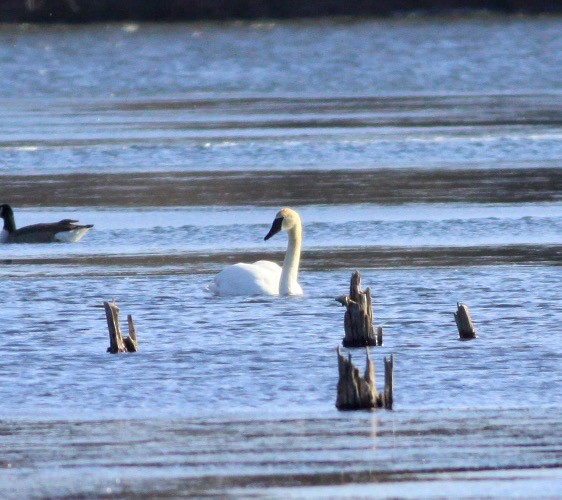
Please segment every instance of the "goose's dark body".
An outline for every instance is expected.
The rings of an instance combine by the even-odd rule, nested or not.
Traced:
[[[63,242],[75,242],[80,240],[94,225],[79,225],[76,220],[64,219],[58,222],[50,223],[40,223],[31,225],[16,229],[15,221],[12,209],[8,204],[0,205],[0,216],[4,221],[0,242],[5,243],[40,243]]]

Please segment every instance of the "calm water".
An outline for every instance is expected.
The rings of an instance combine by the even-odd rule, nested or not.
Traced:
[[[215,496],[286,498],[366,497],[435,498],[558,498],[562,481],[562,291],[562,18],[487,18],[239,24],[124,25],[73,27],[0,26],[0,202],[13,204],[18,225],[71,217],[96,226],[79,244],[4,246],[0,248],[0,498],[159,498]],[[395,355],[395,411],[340,413],[334,408],[338,366],[335,351],[343,335],[343,311],[333,299],[346,291],[354,269],[373,290],[375,323],[385,329],[384,346],[372,350],[381,385],[383,356]],[[292,298],[216,298],[204,290],[214,274],[231,261],[282,260],[285,236],[262,241],[276,212],[284,205],[300,211],[306,231],[300,280],[306,295]],[[102,302],[114,298],[135,320],[141,349],[136,355],[110,356]],[[458,342],[453,316],[458,300],[468,304],[480,338],[469,342]],[[355,349],[352,357],[362,369],[365,353]]]

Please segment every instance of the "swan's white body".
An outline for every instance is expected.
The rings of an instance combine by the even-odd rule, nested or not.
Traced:
[[[258,295],[262,294],[271,295],[275,295],[279,294],[279,286],[282,270],[281,266],[269,261],[258,261],[252,264],[246,263],[238,263],[225,268],[215,279],[211,287],[214,292],[220,295]]]
[[[227,267],[217,275],[210,287],[211,291],[218,295],[302,295],[303,291],[298,282],[298,273],[302,241],[302,225],[298,213],[293,210],[286,208],[278,213],[270,231],[265,239],[269,238],[281,230],[288,231],[288,247],[282,267],[273,262],[262,260],[252,264],[240,263]]]

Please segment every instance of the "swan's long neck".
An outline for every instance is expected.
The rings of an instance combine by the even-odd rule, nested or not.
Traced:
[[[285,295],[295,293],[295,286],[298,286],[298,274],[302,242],[302,227],[300,222],[288,230],[288,245],[282,269],[279,288],[280,295]]]

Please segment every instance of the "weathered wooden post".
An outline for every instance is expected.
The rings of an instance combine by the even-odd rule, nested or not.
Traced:
[[[458,330],[460,339],[470,339],[477,338],[477,334],[471,319],[469,311],[467,306],[461,303],[457,303],[457,311],[454,315]]]
[[[339,376],[337,388],[337,393],[336,408],[343,410],[350,409],[375,408],[378,397],[378,392],[376,388],[374,366],[367,347],[367,357],[364,377],[361,377],[359,370],[353,364],[351,360],[351,355],[349,352],[347,360],[342,354],[339,345],[337,349],[338,359],[338,366]]]
[[[345,335],[343,342],[343,347],[358,347],[382,345],[382,327],[378,327],[375,335],[373,324],[373,317],[370,287],[363,292],[361,286],[361,278],[359,272],[355,271],[351,276],[349,296],[341,296],[334,299],[346,307],[346,311],[344,317],[344,325]]]
[[[346,360],[341,351],[339,345],[337,349],[339,378],[338,377],[336,407],[340,410],[350,410],[379,408],[392,409],[393,399],[393,356],[384,359],[385,365],[385,384],[383,393],[379,393],[376,388],[374,364],[370,357],[369,348],[366,346],[366,366],[363,378],[358,369],[352,364],[350,352]]]
[[[393,391],[394,387],[393,366],[393,356],[392,354],[388,357],[384,357],[385,375],[384,389],[383,400],[383,405],[385,409],[392,409],[393,403]]]
[[[130,352],[136,352],[138,349],[138,344],[136,334],[131,314],[127,316],[129,336],[123,338],[119,322],[119,309],[114,300],[112,303],[104,302],[104,305],[108,327],[110,343],[110,347],[108,347],[107,352],[113,353]]]

